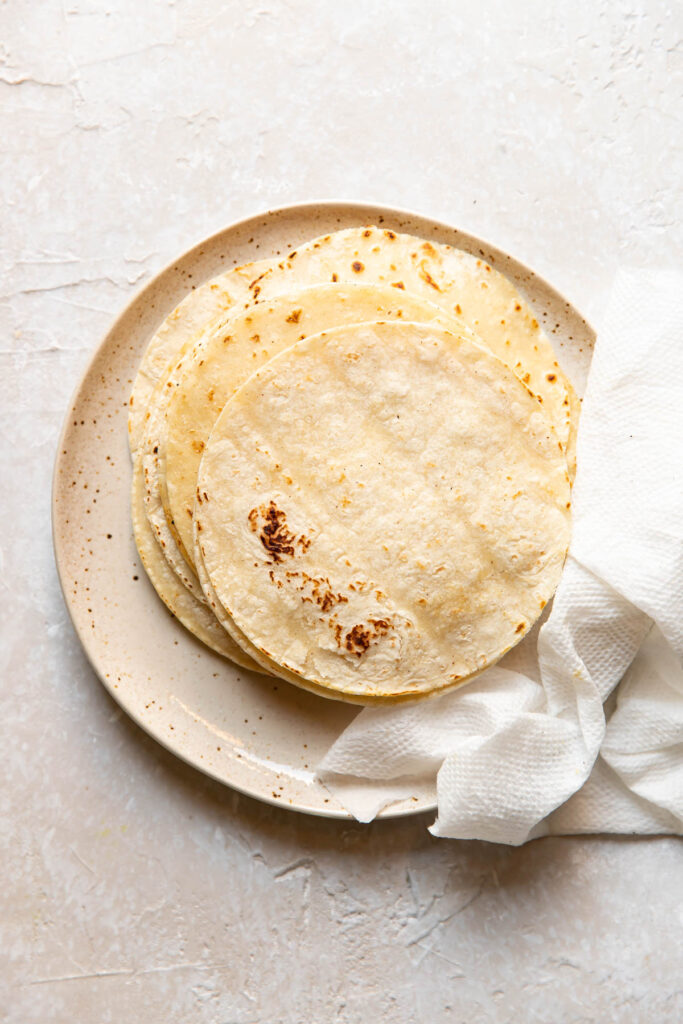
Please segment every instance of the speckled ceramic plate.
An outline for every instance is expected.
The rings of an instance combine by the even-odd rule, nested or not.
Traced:
[[[481,240],[419,215],[372,205],[326,202],[286,207],[236,223],[196,246],[155,277],[122,312],[93,356],[73,399],[59,444],[53,488],[53,532],[57,564],[63,591],[76,631],[97,674],[116,701],[146,731],[175,754],[211,776],[257,798],[303,811],[339,818],[349,815],[314,778],[314,767],[358,709],[237,668],[197,641],[167,613],[146,577],[134,546],[129,505],[131,466],[127,443],[127,400],[141,356],[156,327],[191,288],[229,268],[262,257],[280,255],[313,236],[370,222],[454,245],[486,259],[507,275],[527,298],[556,347],[561,362],[581,393],[594,340],[593,331],[566,300],[523,265]],[[387,818],[434,808],[435,792],[431,785],[381,812]]]

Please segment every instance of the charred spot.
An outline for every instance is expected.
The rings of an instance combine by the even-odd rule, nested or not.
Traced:
[[[526,623],[523,622],[517,625],[515,632],[518,633],[522,632],[525,628]]]
[[[391,240],[395,240],[396,239],[396,235],[393,231],[389,230],[385,230],[384,232],[385,236]]]
[[[327,613],[332,608],[339,602],[339,596],[332,593],[332,591],[328,591],[317,601],[323,613]],[[343,602],[349,599],[342,598]]]
[[[398,282],[391,283],[393,287],[403,290],[405,290],[405,286],[403,282],[402,281],[398,281]]]
[[[420,275],[423,280],[431,287],[440,292],[442,290],[426,269],[422,268],[420,271]]]
[[[295,548],[297,544],[304,552],[309,548],[312,541],[304,536],[298,538],[288,530],[285,513],[277,508],[272,500],[269,505],[252,509],[247,516],[252,532],[257,533],[259,516],[263,520],[259,540],[275,563],[280,563],[285,555],[294,556],[296,552]]]
[[[370,647],[370,632],[361,625],[357,624],[346,634],[345,641],[345,645],[347,650],[359,656]]]
[[[370,238],[372,233],[371,230],[367,229],[363,231],[363,237],[368,238],[369,236]]]
[[[203,441],[198,441],[194,440],[192,443],[192,447],[195,452],[199,455],[204,449],[205,445]]]
[[[323,613],[328,613],[333,608],[340,604],[348,603],[348,598],[344,595],[336,592],[332,589],[329,577],[313,577],[306,573],[301,572],[302,581],[296,588],[303,594],[305,590],[310,590],[310,595],[306,594],[301,599],[313,604],[317,604]]]
[[[556,375],[553,373],[551,373],[546,375],[547,382],[548,381],[553,383],[556,379]]]
[[[333,283],[339,282],[338,281],[338,275],[335,273],[333,273],[331,279]]]
[[[281,562],[283,555],[294,555],[295,536],[288,531],[286,521],[286,514],[278,508],[272,500],[266,510],[260,510],[265,521],[262,527],[260,538],[262,545],[272,557],[275,562]]]
[[[384,619],[369,619],[367,625],[361,624],[354,625],[344,637],[344,645],[347,651],[361,657],[369,648],[373,640],[387,633],[391,627],[390,623]]]
[[[455,309],[456,314],[461,315],[462,313],[462,309],[460,305],[461,304],[456,304]]]
[[[300,322],[299,321],[302,313],[302,309],[298,309],[292,311],[286,318],[286,322],[295,324]]]
[[[209,401],[213,401],[214,395],[215,393],[213,388],[212,388],[207,392],[207,397]]]
[[[359,273],[364,270],[364,264],[360,261],[357,260],[352,263],[352,268],[354,272]]]
[[[521,311],[521,304],[517,303],[516,303],[514,308],[515,308],[516,311]]]

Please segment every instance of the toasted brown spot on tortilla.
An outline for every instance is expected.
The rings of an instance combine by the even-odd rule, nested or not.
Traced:
[[[442,290],[429,273],[428,271],[423,268],[420,271],[420,275],[425,282],[429,285],[436,290],[440,292]]]
[[[373,640],[387,633],[391,627],[389,622],[384,619],[369,619],[367,627],[362,624],[355,624],[345,636],[345,646],[348,651],[356,654],[359,658],[367,651]]]
[[[304,536],[297,537],[288,530],[285,513],[277,508],[275,502],[271,500],[268,506],[262,506],[252,509],[247,516],[252,532],[257,532],[259,514],[263,522],[259,538],[263,546],[270,555],[275,563],[281,563],[284,555],[295,556],[295,544],[306,552],[312,541]]]

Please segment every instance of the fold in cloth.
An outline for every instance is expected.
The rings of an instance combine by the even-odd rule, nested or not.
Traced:
[[[370,821],[385,804],[410,796],[416,786],[436,777],[438,816],[431,830],[436,836],[482,839],[516,845],[541,835],[586,832],[681,833],[683,829],[683,276],[673,271],[628,271],[618,274],[593,356],[578,435],[576,479],[573,494],[573,535],[566,566],[546,622],[496,666],[452,694],[408,706],[363,709],[337,740],[319,766],[318,777],[358,820]]]

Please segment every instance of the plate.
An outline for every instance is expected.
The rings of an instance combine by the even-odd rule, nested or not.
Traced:
[[[591,328],[567,300],[525,266],[482,240],[420,215],[387,207],[343,202],[318,202],[280,208],[237,222],[190,249],[147,284],[121,313],[94,354],[73,397],[59,443],[53,486],[53,537],[60,583],[75,628],[91,664],[111,695],[138,725],[176,755],[217,780],[258,799],[310,813],[343,819],[350,815],[314,777],[315,765],[360,709],[308,693],[286,683],[243,671],[201,645],[168,613],[148,581],[133,542],[129,502],[132,469],[127,442],[127,400],[144,349],[159,324],[192,288],[228,269],[251,260],[283,254],[314,236],[370,222],[454,245],[487,260],[509,277],[526,297],[557,350],[559,360],[581,394],[595,337]],[[394,817],[435,809],[435,786],[428,784],[381,811],[381,817]]]

